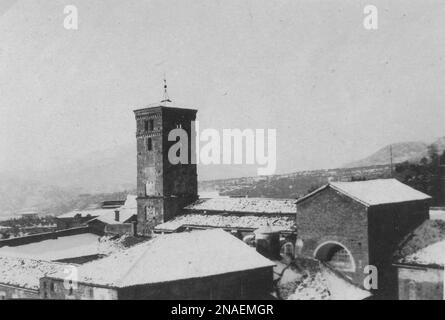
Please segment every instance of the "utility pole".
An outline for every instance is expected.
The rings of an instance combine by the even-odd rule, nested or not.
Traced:
[[[391,173],[391,177],[392,179],[394,175],[392,174],[394,173],[393,170],[393,152],[392,145],[390,145],[390,167]]]

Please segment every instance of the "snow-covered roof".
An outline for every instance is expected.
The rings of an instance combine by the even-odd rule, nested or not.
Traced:
[[[395,179],[377,179],[375,180],[348,182],[333,182],[297,200],[297,203],[301,202],[324,189],[328,187],[331,187],[335,190],[362,203],[367,206],[371,206],[395,203],[398,203],[431,199],[431,197],[404,184]]]
[[[127,209],[123,210],[119,210],[119,221],[115,221],[115,215],[114,211],[109,213],[105,215],[103,215],[88,221],[88,222],[96,220],[100,221],[104,223],[112,225],[113,224],[120,224],[125,223],[132,218],[137,215],[137,209]]]
[[[133,195],[128,195],[124,205],[119,208],[111,210],[108,212],[94,218],[90,221],[98,220],[104,223],[109,224],[118,224],[125,223],[133,217],[137,215],[137,202],[136,200],[137,196]],[[115,212],[117,209],[119,212],[119,221],[115,221]]]
[[[185,106],[180,103],[174,102],[170,100],[162,100],[164,101],[156,102],[152,103],[142,108],[136,110],[133,112],[140,112],[145,110],[146,109],[156,108],[169,109],[177,109],[186,110],[197,111],[195,110]]]
[[[188,214],[177,217],[165,223],[156,226],[154,230],[159,231],[172,232],[177,230],[182,227],[193,226],[198,227],[219,228],[250,229],[254,230],[267,225],[278,228],[283,231],[290,232],[294,230],[295,224],[295,218],[291,216],[260,216],[246,215],[210,214],[211,215],[203,214]]]
[[[427,220],[404,239],[395,255],[395,258],[398,263],[437,267],[444,267],[445,261],[445,221],[441,220]]]
[[[12,247],[5,246],[0,248],[0,255],[3,256],[17,257],[40,260],[53,261],[102,254],[107,254],[110,250],[109,245],[100,241],[100,236],[89,233],[60,237],[56,239],[46,240],[38,242]]]
[[[39,279],[50,273],[58,272],[63,274],[67,266],[66,264],[36,260],[11,257],[6,257],[0,256],[0,283],[7,285],[14,286],[31,290],[39,290]]]
[[[214,198],[212,199],[205,199],[199,200],[184,209],[194,211],[225,212],[248,213],[255,214],[296,214],[295,199],[278,199],[256,198]]]
[[[85,264],[78,268],[79,282],[112,287],[125,287],[144,284],[149,284],[204,277],[228,273],[269,267],[273,267],[274,263],[257,253],[254,249],[223,230],[206,230],[157,236],[149,241],[111,255],[108,257]],[[56,273],[48,276],[54,278],[63,278],[63,275]]]

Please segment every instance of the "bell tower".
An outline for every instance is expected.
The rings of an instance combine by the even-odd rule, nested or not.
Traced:
[[[197,165],[192,163],[193,156],[191,148],[195,133],[194,122],[196,118],[197,110],[174,107],[166,93],[163,101],[134,111],[136,119],[137,157],[137,195],[138,235],[150,235],[154,226],[169,220],[181,213],[182,208],[198,199],[197,182]],[[171,164],[168,155],[170,147],[178,142],[168,140],[169,132],[180,127],[187,133],[188,139],[187,147],[188,151],[188,163]]]

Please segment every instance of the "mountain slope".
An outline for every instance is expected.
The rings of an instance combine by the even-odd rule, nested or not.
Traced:
[[[369,156],[363,159],[346,164],[344,167],[348,168],[359,167],[388,164],[391,162],[390,155],[391,153],[390,148],[392,147],[393,163],[399,163],[407,161],[412,162],[417,162],[428,155],[428,146],[431,145],[424,142],[402,142],[388,145]],[[445,137],[443,137],[431,143],[436,145],[441,154],[445,149]]]

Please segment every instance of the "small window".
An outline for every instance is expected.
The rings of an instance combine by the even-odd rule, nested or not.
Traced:
[[[73,294],[73,290],[72,286],[69,290],[69,296],[72,296]]]
[[[152,139],[150,138],[148,138],[147,141],[147,151],[152,151],[153,145]]]
[[[150,121],[146,120],[144,122],[144,127],[145,131],[148,131],[149,127],[149,122]]]
[[[95,289],[91,288],[89,290],[90,297],[93,298],[94,298],[94,290]]]
[[[52,284],[51,282],[50,287],[51,292],[54,292],[55,290],[55,286],[53,282]]]
[[[152,131],[154,130],[154,121],[155,120],[151,119],[149,121],[149,130]]]
[[[46,289],[47,287],[47,283],[45,282],[43,282],[43,288]]]

